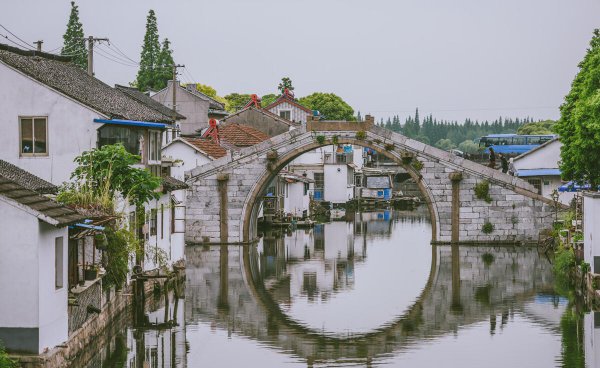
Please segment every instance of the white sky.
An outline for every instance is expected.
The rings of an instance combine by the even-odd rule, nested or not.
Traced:
[[[395,114],[406,115],[418,106],[422,115],[432,113],[438,118],[462,120],[466,117],[491,120],[499,116],[546,118],[558,118],[558,110],[584,55],[594,28],[600,27],[600,0],[399,0],[171,0],[78,0],[85,34],[109,38],[132,59],[139,60],[148,9],[157,11],[160,38],[168,37],[173,43],[175,62],[187,65],[182,81],[194,80],[214,86],[221,96],[231,92],[266,94],[274,93],[281,77],[288,76],[293,79],[297,97],[317,91],[337,93],[364,115],[370,112],[378,118]],[[43,38],[45,51],[61,47],[71,2],[64,0],[1,0],[0,23],[28,43]],[[109,84],[126,84],[134,79],[137,69],[96,57],[95,75]],[[0,28],[0,36],[8,33]]]

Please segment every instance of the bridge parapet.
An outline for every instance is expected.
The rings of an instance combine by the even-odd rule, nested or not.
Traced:
[[[350,121],[335,121],[319,120],[319,118],[314,116],[309,116],[307,120],[306,127],[306,131],[316,131],[320,132],[327,131],[331,132],[342,131],[356,131],[354,132],[363,131],[368,131],[374,124],[374,117],[368,115],[365,117],[365,121],[360,122]]]

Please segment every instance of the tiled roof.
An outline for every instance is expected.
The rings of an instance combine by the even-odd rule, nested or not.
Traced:
[[[268,135],[252,127],[235,123],[227,123],[219,126],[219,138],[229,144],[239,147],[253,146],[271,138]]]
[[[181,139],[189,144],[198,150],[212,158],[217,159],[226,156],[226,149],[215,143],[212,140],[204,138],[188,137],[181,137]]]
[[[3,160],[0,160],[0,176],[1,176],[16,183],[26,189],[34,191],[41,194],[56,193],[58,189],[55,185],[44,180],[14,165]]]
[[[289,97],[285,94],[282,94],[278,99],[271,104],[264,108],[267,110],[269,110],[278,105],[282,103],[286,102],[308,113],[308,114],[312,114],[312,110],[308,109],[307,107],[303,106],[300,104],[294,99]]]
[[[34,216],[41,220],[54,226],[60,227],[83,221],[85,216],[70,208],[56,202],[47,197],[43,196],[32,190],[1,174],[0,175],[0,195],[23,206]]]
[[[174,178],[170,176],[165,176],[167,177],[162,177],[162,185],[164,190],[169,191],[180,190],[189,188],[188,187],[188,185],[184,182]]]
[[[172,117],[175,114],[178,120],[186,119],[186,117],[178,113],[157,101],[156,101],[144,93],[140,91],[135,88],[119,85],[115,85],[115,88],[141,103],[146,105],[151,108],[159,112],[164,115]]]
[[[172,117],[163,114],[134,99],[118,90],[89,75],[81,68],[72,63],[65,61],[66,59],[49,54],[32,51],[26,51],[6,45],[0,43],[0,61],[47,86],[111,118],[141,121],[169,123],[173,122]]]

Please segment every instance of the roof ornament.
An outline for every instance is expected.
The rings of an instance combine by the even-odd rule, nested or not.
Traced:
[[[216,119],[210,119],[209,122],[209,127],[202,136],[204,138],[210,138],[217,144],[219,144],[219,133],[218,124]]]
[[[253,106],[260,109],[261,107],[261,98],[257,96],[259,95],[253,94],[251,94],[250,97],[251,97],[251,101],[250,101],[245,105],[243,109]]]
[[[292,91],[287,88],[285,88],[284,91],[284,95],[287,97],[293,99],[291,100],[295,100],[294,94],[293,91]]]

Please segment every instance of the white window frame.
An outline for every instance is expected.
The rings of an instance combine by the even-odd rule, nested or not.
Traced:
[[[148,163],[159,163],[161,160],[161,156],[162,132],[155,130],[149,130],[148,133],[149,137],[148,138],[148,158],[147,156]],[[157,156],[153,159],[153,153]],[[153,146],[154,143],[154,148]]]
[[[49,132],[48,127],[49,123],[48,120],[48,116],[18,116],[18,121],[19,143],[19,157],[49,157]],[[34,151],[35,143],[35,119],[45,119],[46,123],[46,153],[24,153],[22,145],[22,119],[32,119],[32,148]]]
[[[283,109],[279,110],[279,117],[287,120],[291,121],[292,117],[292,110],[290,109]],[[289,114],[289,118],[286,118],[281,115],[284,112],[288,112]]]

